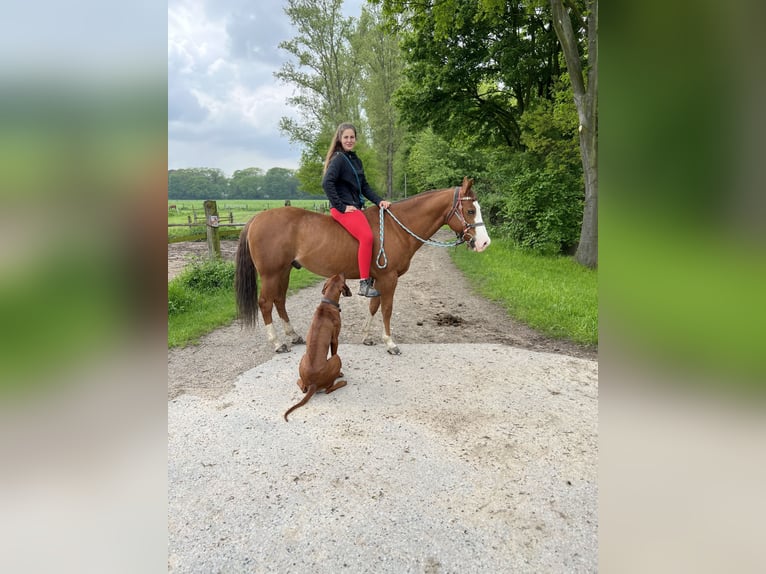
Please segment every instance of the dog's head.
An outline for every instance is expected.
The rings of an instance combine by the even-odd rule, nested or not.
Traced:
[[[323,295],[336,301],[339,301],[341,295],[349,298],[352,294],[350,289],[345,282],[345,275],[341,273],[333,276],[327,279],[323,287],[322,292]]]

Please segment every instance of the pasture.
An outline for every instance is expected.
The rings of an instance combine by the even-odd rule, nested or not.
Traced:
[[[203,200],[168,200],[168,242],[205,240],[205,218]],[[219,229],[222,238],[237,238],[242,226],[256,213],[285,205],[285,200],[281,199],[267,200],[248,200],[228,199],[226,200],[216,200],[221,225]],[[329,210],[328,201],[318,195],[316,199],[295,199],[289,200],[292,206],[316,211]]]

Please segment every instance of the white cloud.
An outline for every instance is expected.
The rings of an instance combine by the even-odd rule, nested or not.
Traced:
[[[281,66],[284,56],[280,56],[276,45],[291,36],[289,21],[282,11],[283,3],[273,0],[244,2],[240,0],[207,3],[203,0],[170,0],[168,7],[168,159],[170,168],[193,167],[216,167],[229,174],[238,169],[256,166],[266,170],[272,167],[297,168],[301,150],[292,147],[286,137],[279,132],[279,117],[296,115],[285,103],[292,90],[281,84],[272,75]]]
[[[168,160],[170,168],[197,167],[219,168],[229,175],[240,168],[257,167],[267,170],[273,167],[298,168],[301,148],[292,145],[279,130],[280,117],[296,117],[298,113],[285,102],[293,93],[293,88],[283,84],[273,76],[287,58],[287,54],[278,48],[278,44],[294,35],[282,0],[168,0]],[[344,13],[359,16],[363,0],[347,0]]]

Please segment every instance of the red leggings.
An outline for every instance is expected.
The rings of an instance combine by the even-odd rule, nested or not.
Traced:
[[[361,279],[365,279],[370,277],[370,271],[373,243],[373,237],[371,229],[363,211],[359,210],[351,212],[342,213],[332,207],[330,211],[332,217],[339,223],[359,242],[358,253],[358,265]]]

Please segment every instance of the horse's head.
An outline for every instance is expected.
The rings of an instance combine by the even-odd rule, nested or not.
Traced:
[[[485,250],[491,242],[482,218],[480,205],[472,188],[473,180],[465,176],[461,187],[455,187],[453,205],[445,221],[456,234],[458,238],[465,242],[468,248],[477,252]]]

